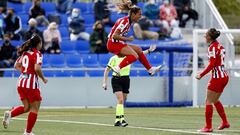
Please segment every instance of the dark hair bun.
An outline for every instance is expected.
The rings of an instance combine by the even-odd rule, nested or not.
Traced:
[[[209,34],[209,36],[213,39],[211,40],[215,40],[220,36],[221,32],[220,31],[215,29],[216,28],[210,28],[207,33]]]

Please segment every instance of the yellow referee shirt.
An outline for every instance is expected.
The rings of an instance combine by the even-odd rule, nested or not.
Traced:
[[[114,67],[119,65],[121,62],[125,57],[119,57],[116,55],[115,55],[111,57],[108,63],[108,66]],[[120,76],[129,76],[130,74],[131,64],[129,64],[129,65],[125,67],[120,70]],[[115,72],[112,73],[113,76],[117,76]]]

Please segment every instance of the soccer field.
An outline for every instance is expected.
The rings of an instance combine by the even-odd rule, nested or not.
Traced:
[[[126,119],[130,125],[127,127],[113,127],[115,116],[115,109],[111,108],[112,109],[42,109],[39,114],[38,121],[33,131],[37,135],[175,135],[198,134],[197,130],[204,125],[204,109],[194,108],[125,108]],[[220,119],[218,116],[216,111],[214,111],[213,124],[214,130],[214,134],[230,134],[228,135],[240,134],[240,115],[239,117],[240,108],[226,108],[226,112],[228,116],[229,120],[231,124],[231,128],[221,131],[216,130],[216,128],[220,123]],[[0,130],[0,135],[22,135],[25,127],[25,122],[26,114],[11,121],[10,126],[7,130],[2,127]],[[3,115],[4,110],[0,111]]]

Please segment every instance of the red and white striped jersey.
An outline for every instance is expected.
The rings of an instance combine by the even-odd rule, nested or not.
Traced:
[[[200,75],[201,77],[205,75],[210,71],[212,70],[212,78],[224,78],[228,76],[227,72],[225,71],[224,62],[225,54],[225,50],[223,46],[217,41],[213,41],[215,42],[211,43],[210,47],[208,49],[209,64],[205,69]]]
[[[21,74],[19,77],[18,82],[18,87],[24,88],[35,89],[39,89],[39,86],[38,77],[35,71],[35,64],[37,64],[41,65],[42,63],[42,56],[41,52],[36,49],[31,50],[33,51],[28,51],[23,53],[17,60],[16,62],[21,64],[22,65]]]
[[[125,16],[125,17],[118,19],[115,24],[112,28],[111,31],[108,36],[109,39],[113,41],[111,42],[119,42],[119,40],[117,40],[113,39],[113,34],[114,34],[116,30],[120,30],[121,33],[119,34],[122,36],[126,36],[131,26],[131,24],[129,16]]]

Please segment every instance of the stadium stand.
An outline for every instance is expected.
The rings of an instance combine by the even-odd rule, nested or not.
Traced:
[[[59,15],[61,19],[61,23],[59,27],[60,32],[63,40],[61,44],[61,48],[62,54],[58,55],[44,54],[43,61],[43,68],[80,68],[84,67],[91,68],[103,68],[107,65],[108,61],[112,54],[89,54],[89,41],[80,40],[76,41],[69,41],[69,34],[67,16],[66,14],[57,13],[56,7],[56,3],[46,2],[42,2],[41,5],[46,10],[46,14],[50,14],[55,13]],[[92,2],[84,3],[86,2],[78,2],[73,4],[73,8],[80,8],[81,14],[85,20],[86,27],[85,31],[92,34],[93,30],[92,26],[95,21],[94,18],[93,9],[94,3]],[[103,76],[103,73],[98,70],[94,71],[72,70],[74,71],[52,71],[48,70],[43,72],[49,77],[79,77],[88,76],[92,77]],[[184,46],[190,46],[190,43],[186,42],[181,39],[170,39],[156,41],[154,40],[135,40],[130,44],[135,44],[140,46],[145,47],[155,44],[158,46],[169,46],[173,45]],[[19,16],[21,17],[23,28],[27,28],[29,17],[28,12],[32,5],[31,1],[24,4],[9,3],[9,7],[14,8]],[[186,54],[179,53],[174,55],[174,67],[188,67],[191,56]],[[155,66],[160,64],[167,63],[168,54],[163,54],[162,52],[154,53],[147,56],[150,62]],[[148,73],[144,70],[132,70],[131,75],[134,76],[148,76]],[[111,18],[114,23],[118,18],[125,16],[125,14],[119,14],[116,12],[111,12]],[[182,71],[174,71],[174,76],[183,76],[188,74]],[[133,67],[138,68],[144,68],[141,63],[138,61],[133,64],[132,68]],[[4,76],[8,77],[17,76],[15,72],[13,76],[11,71],[5,71]],[[11,41],[14,46],[18,46],[24,42],[22,41]],[[150,30],[155,31],[159,31],[159,27],[151,27]],[[167,75],[167,72],[161,72],[156,76],[162,76]],[[111,30],[111,27],[105,27],[105,30],[108,34]],[[138,6],[143,7],[144,3],[139,1]],[[42,31],[46,29],[46,27],[37,27]],[[128,35],[133,35],[133,30],[131,29]],[[0,40],[0,45],[2,45],[3,40]]]

